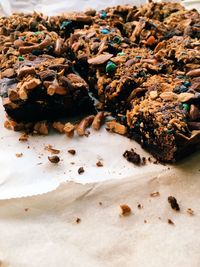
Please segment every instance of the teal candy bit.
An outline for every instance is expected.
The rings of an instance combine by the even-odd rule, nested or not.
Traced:
[[[111,61],[109,61],[106,66],[106,71],[107,73],[114,72],[115,71],[117,67],[115,63]]]
[[[20,61],[24,61],[24,57],[22,56],[18,56],[18,60]]]
[[[184,86],[188,87],[189,85],[190,87],[191,83],[190,81],[186,81],[182,84],[184,84]]]
[[[106,10],[105,12],[103,9],[100,13],[100,17],[101,19],[105,19],[107,16]]]
[[[143,56],[138,56],[140,55],[134,57],[137,59],[141,59],[142,57]]]
[[[117,55],[118,56],[122,56],[127,55],[123,52],[119,52]]]
[[[43,35],[43,32],[41,31],[36,31],[38,32],[34,32],[35,37],[36,36],[42,33]]]
[[[184,103],[183,105],[182,103],[182,106],[184,110],[189,111],[190,107],[188,104]]]
[[[171,134],[175,131],[173,129],[169,129],[165,132],[167,132],[167,134]]]
[[[103,34],[109,34],[110,31],[107,29],[103,29],[99,31]]]
[[[60,27],[60,29],[64,29],[65,28],[73,22],[71,21],[63,21]]]
[[[27,40],[26,39],[26,36],[22,36],[21,39],[23,41]]]
[[[121,42],[121,38],[119,36],[115,36],[113,39],[113,42],[117,44],[120,44]]]

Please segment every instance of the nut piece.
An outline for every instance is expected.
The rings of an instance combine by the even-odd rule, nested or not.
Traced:
[[[70,123],[66,123],[64,126],[64,130],[63,128],[64,132],[64,134],[65,132],[67,136],[71,138],[72,136],[73,138],[75,127],[75,125],[74,125],[69,122]]]
[[[23,153],[16,153],[16,157],[20,158],[21,157],[23,156]]]
[[[171,206],[171,208],[177,211],[181,210],[180,209],[180,208],[175,197],[171,196],[169,196],[168,199],[168,201]]]
[[[52,127],[60,133],[64,133],[64,127],[65,125],[60,122],[54,122],[52,125]]]
[[[164,92],[160,94],[160,98],[162,98],[163,100],[174,101],[172,100],[177,100],[178,99],[178,95],[176,93],[170,92]]]
[[[106,62],[113,57],[113,54],[104,54],[88,59],[88,64],[95,65],[100,65]]]
[[[194,215],[194,211],[190,208],[189,209],[188,207],[187,212],[189,215]]]
[[[48,151],[53,154],[59,154],[60,152],[60,150],[53,148],[52,145],[48,145],[47,147],[46,145],[44,149]]]
[[[125,135],[127,132],[127,128],[123,125],[119,123],[114,120],[112,121],[110,121],[106,123],[106,127],[108,127],[105,129],[111,132],[117,133],[123,135]]]
[[[154,193],[150,193],[151,198],[152,197],[155,197],[160,196],[160,193],[158,192],[152,192]]]
[[[181,102],[186,102],[194,98],[194,94],[190,93],[180,93],[178,97],[178,100]]]
[[[78,125],[76,129],[77,133],[79,136],[83,136],[86,135],[86,128],[91,125],[95,117],[94,115],[89,115],[91,116],[86,117],[83,119],[81,121]]]
[[[24,66],[25,67],[21,67],[17,72],[18,79],[19,78],[21,78],[27,75],[31,74],[35,74],[36,72],[34,67]]]
[[[51,163],[57,164],[60,160],[61,159],[57,156],[49,156],[48,159]]]
[[[187,76],[196,77],[200,76],[200,69],[195,69],[193,70],[192,70],[186,73]]]
[[[150,91],[150,93],[149,94],[151,99],[153,100],[157,98],[158,96],[158,92],[156,91]]]
[[[48,135],[48,125],[46,121],[41,121],[43,122],[37,122],[34,126],[34,132],[38,134],[44,135]]]
[[[199,119],[200,117],[200,111],[197,106],[196,106],[192,104],[190,107],[189,115],[190,119],[194,121]]]
[[[131,214],[131,212],[132,212],[130,207],[126,204],[122,204],[121,206],[120,204],[120,215],[123,216],[127,216]]]
[[[105,115],[103,111],[99,112],[98,112],[93,121],[92,125],[93,129],[98,130],[99,130],[105,117]]]

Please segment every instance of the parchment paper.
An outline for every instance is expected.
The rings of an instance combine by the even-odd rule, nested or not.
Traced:
[[[69,139],[65,136],[52,134],[46,137],[31,136],[27,144],[18,142],[19,133],[6,130],[3,126],[5,115],[2,107],[0,107],[0,226],[0,266],[5,267],[120,267],[200,267],[200,239],[199,235],[200,205],[200,154],[196,153],[175,165],[169,166],[150,164],[143,167],[136,167],[122,157],[123,152],[127,149],[133,148],[144,156],[149,156],[135,142],[121,136],[108,134],[104,129],[96,133],[92,132],[88,138],[79,138]],[[120,1],[80,1],[57,1],[56,4],[48,2],[40,9],[48,14],[53,14],[66,9],[73,9],[72,5],[83,8],[91,4],[93,8],[121,3]],[[15,10],[27,11],[37,7],[43,2],[33,1],[18,1],[12,2],[1,0],[4,6],[0,11],[3,15]],[[47,157],[51,154],[43,149],[48,144],[61,151],[59,156],[63,161],[56,166],[49,163]],[[167,201],[169,195],[175,196],[180,204],[181,212],[174,212]],[[132,209],[132,215],[125,217],[119,217],[119,204],[128,204]],[[67,153],[67,149],[76,149],[78,155],[74,156]],[[103,161],[104,167],[98,169],[95,164],[99,160]],[[79,176],[77,171],[82,165],[86,172]],[[160,197],[150,197],[151,192],[160,192]],[[187,213],[188,207],[195,211],[193,216]],[[23,157],[17,158],[15,153],[23,153]],[[168,224],[168,219],[172,220],[174,224]],[[77,218],[81,219],[80,223],[76,223]],[[142,205],[142,209],[138,209],[138,204]]]

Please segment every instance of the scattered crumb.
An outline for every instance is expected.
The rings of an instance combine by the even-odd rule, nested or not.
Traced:
[[[97,167],[103,167],[103,163],[100,161],[99,160],[96,164]]]
[[[76,219],[76,222],[77,224],[81,222],[81,220],[78,216]]]
[[[134,164],[139,166],[141,165],[145,165],[146,163],[146,159],[143,157],[142,157],[138,154],[132,149],[130,151],[128,150],[125,151],[123,155],[127,160],[128,161]]]
[[[20,158],[21,157],[23,156],[23,153],[16,153],[16,157]]]
[[[171,206],[171,208],[177,211],[181,210],[180,209],[179,204],[177,202],[176,198],[172,196],[169,196],[168,199],[168,201]]]
[[[4,123],[4,127],[9,130],[13,129],[12,128],[12,126],[10,122],[10,121],[6,120]]]
[[[137,205],[138,209],[142,209],[144,207],[140,204]]]
[[[61,159],[57,156],[50,156],[52,157],[48,157],[48,160],[52,163],[53,163],[57,164],[60,160]]]
[[[25,134],[23,134],[19,137],[19,141],[26,142],[24,141],[28,141],[28,137],[30,137],[28,135],[24,133]]]
[[[155,197],[160,196],[160,193],[158,192],[152,192],[154,193],[150,193],[151,198],[152,197]]]
[[[27,146],[27,149],[30,149],[30,146]]]
[[[190,208],[189,209],[188,207],[187,212],[189,215],[194,215],[194,211]]]
[[[80,174],[84,173],[84,168],[82,167],[81,166],[78,170],[78,174]]]
[[[168,219],[168,224],[174,225],[174,222],[170,219]]]
[[[144,220],[144,223],[147,223],[147,220]]]
[[[159,162],[156,160],[152,163],[155,164],[157,165]]]
[[[37,162],[37,165],[41,165],[42,163],[43,162],[39,162],[38,164]]]
[[[67,151],[69,152],[68,153],[72,154],[70,155],[75,155],[76,154],[76,150],[72,149],[71,149]]]
[[[71,165],[74,165],[76,163],[74,162],[70,162]]]
[[[161,220],[161,217],[158,217],[159,220]]]
[[[47,145],[46,147],[45,145],[45,150],[46,150],[52,153],[53,154],[59,154],[60,152],[60,150],[53,148],[52,145]]]
[[[99,202],[100,207],[102,204],[102,202]]]
[[[126,204],[122,204],[124,205],[120,205],[120,215],[123,216],[127,216],[131,214],[131,208]]]
[[[27,212],[27,211],[30,209],[26,208],[23,210]]]

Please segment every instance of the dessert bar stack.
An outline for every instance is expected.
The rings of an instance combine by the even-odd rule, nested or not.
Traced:
[[[166,162],[172,162],[185,154],[194,150],[200,141],[200,15],[195,9],[187,10],[178,3],[159,3],[149,2],[148,4],[138,7],[127,5],[111,7],[98,11],[91,9],[84,12],[65,13],[59,16],[49,17],[37,13],[29,14],[14,14],[0,19],[0,62],[1,74],[0,87],[3,104],[7,115],[14,121],[22,123],[31,123],[46,120],[52,122],[59,119],[79,114],[96,114],[93,97],[99,100],[103,110],[112,112],[113,117],[128,128],[127,135],[137,141],[159,160]]]

